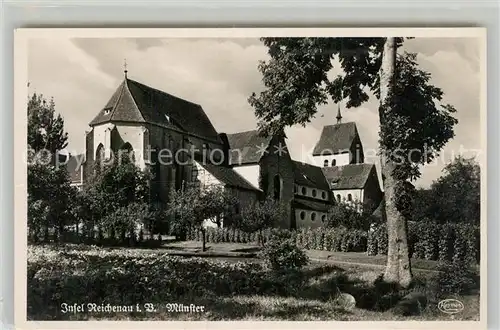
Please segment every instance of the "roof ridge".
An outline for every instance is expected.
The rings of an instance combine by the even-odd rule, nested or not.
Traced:
[[[128,81],[138,84],[153,90],[160,93],[165,94],[176,99],[201,107],[201,105],[185,99],[167,92],[163,91],[159,89],[142,83],[132,79],[129,79],[127,78]]]

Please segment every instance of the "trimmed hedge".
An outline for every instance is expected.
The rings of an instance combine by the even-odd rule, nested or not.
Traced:
[[[304,229],[296,230],[274,229],[267,229],[262,232],[262,237],[265,244],[272,236],[277,235],[288,238],[300,248],[307,249],[332,251],[333,252],[362,252],[366,251],[367,245],[367,232],[360,230],[349,230],[343,227],[331,228]],[[207,228],[206,233],[207,242],[216,243],[259,243],[259,233],[246,233],[238,229],[232,228]],[[192,230],[188,232],[187,239],[189,240],[202,241],[202,235],[200,231]]]
[[[410,253],[410,257],[429,260],[450,261],[465,261],[469,263],[479,263],[479,255],[480,239],[479,226],[462,223],[437,224],[429,221],[424,221],[420,222],[408,222],[408,241]],[[368,235],[368,244],[367,251],[368,255],[383,255],[387,254],[387,234],[386,225],[382,224],[371,230]]]

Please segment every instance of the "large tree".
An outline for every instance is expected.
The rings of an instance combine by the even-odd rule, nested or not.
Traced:
[[[64,231],[64,226],[71,222],[70,204],[74,197],[76,192],[70,185],[69,175],[64,167],[54,166],[54,157],[58,151],[66,147],[68,135],[64,130],[64,122],[61,116],[55,112],[55,103],[51,99],[49,103],[42,95],[34,94],[29,98],[27,105],[28,131],[28,148],[35,153],[39,153],[44,149],[45,153],[41,153],[35,159],[33,154],[29,155],[29,163],[27,167],[28,201],[28,222],[33,239],[37,239],[40,230],[44,229],[45,237],[48,238],[49,229],[54,228],[62,235]]]
[[[419,177],[421,165],[431,162],[448,140],[454,136],[453,127],[457,122],[451,115],[456,110],[449,104],[441,104],[443,91],[430,83],[430,74],[420,69],[416,61],[416,54],[396,52],[405,39],[392,38],[262,38],[263,43],[268,47],[269,60],[259,64],[266,90],[258,94],[252,94],[249,99],[259,120],[258,127],[263,134],[271,134],[289,126],[307,124],[316,113],[318,105],[326,104],[330,97],[335,103],[344,100],[347,108],[360,106],[372,96],[379,100],[379,112],[380,130],[379,141],[389,240],[389,247],[385,279],[399,284],[404,287],[409,285],[412,278],[411,267],[408,252],[405,201],[413,186],[409,182]],[[336,61],[344,73],[330,80],[328,75]]]
[[[63,149],[67,146],[68,134],[64,130],[64,121],[60,114],[56,114],[55,109],[55,104],[53,99],[47,102],[43,95],[34,93],[29,99],[27,107],[28,127],[28,146],[37,153],[42,150],[46,150],[52,154],[54,154],[58,151]]]
[[[412,213],[414,221],[420,221],[427,219],[441,223],[456,222],[475,224],[479,225],[480,219],[480,168],[478,163],[472,158],[466,158],[462,156],[458,156],[447,164],[443,170],[443,175],[431,184],[430,189],[420,189],[416,191],[417,195],[415,199]]]

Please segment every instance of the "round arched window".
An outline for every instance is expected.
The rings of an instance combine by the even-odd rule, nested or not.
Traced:
[[[302,195],[306,195],[307,191],[306,187],[302,187],[301,191]]]
[[[337,197],[336,195],[338,203],[342,202],[341,201],[341,195],[339,194],[337,194]]]
[[[315,197],[317,196],[317,192],[316,189],[313,189],[312,192],[312,196]]]
[[[352,200],[352,195],[350,194],[348,194],[347,198],[350,203]]]
[[[322,198],[325,199],[327,198],[326,192],[323,191],[322,194]]]
[[[325,222],[326,220],[326,216],[324,213],[321,218],[322,222]]]
[[[305,219],[305,213],[306,212],[302,211],[300,213],[300,219],[303,220]]]
[[[316,214],[317,213],[313,212],[311,214],[311,221],[315,221],[316,219]]]

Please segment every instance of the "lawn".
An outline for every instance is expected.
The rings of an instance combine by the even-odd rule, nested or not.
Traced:
[[[121,320],[365,320],[451,320],[450,316],[437,310],[437,301],[429,296],[429,302],[419,316],[403,316],[395,314],[394,307],[402,294],[395,295],[388,286],[374,284],[381,271],[377,266],[381,260],[364,255],[328,253],[331,258],[318,258],[303,270],[284,274],[276,274],[266,269],[257,258],[190,258],[171,256],[167,252],[180,251],[198,253],[199,242],[166,243],[161,249],[117,249],[70,245],[60,246],[30,246],[28,250],[28,319],[33,320],[90,320],[94,319]],[[479,296],[477,290],[466,296],[457,297],[465,306],[464,311],[454,316],[454,320],[479,320]],[[209,245],[212,252],[239,252],[243,249],[251,249],[256,247],[224,243]],[[88,304],[126,306],[134,311],[104,312],[88,311]],[[350,293],[356,300],[356,307],[347,310],[337,303],[336,298],[339,292]],[[415,273],[416,280],[421,283],[415,290],[426,292],[425,283],[430,283],[436,273],[423,270]],[[176,312],[173,304],[181,304],[188,309],[191,304],[203,312]],[[83,306],[82,311],[63,313],[63,302],[70,306]],[[155,311],[146,312],[149,303],[153,304]],[[138,305],[142,311],[135,310]]]

